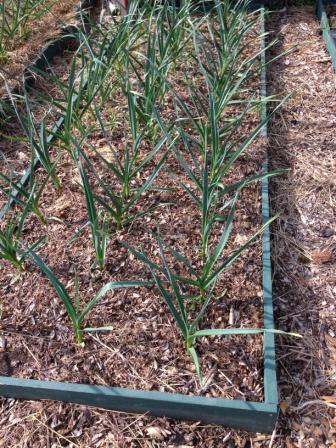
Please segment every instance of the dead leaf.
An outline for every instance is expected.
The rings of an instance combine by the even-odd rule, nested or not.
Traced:
[[[324,428],[326,434],[327,432],[328,434],[329,428],[330,430],[330,425],[328,419],[324,417],[323,416],[320,420],[320,422]]]
[[[71,207],[71,201],[64,195],[63,195],[54,202],[51,207],[48,208],[48,212],[50,213],[51,212],[54,214],[58,214]]]
[[[282,401],[281,401],[279,406],[282,412],[285,414],[287,409],[289,408],[289,404],[284,400]]]
[[[302,429],[302,425],[301,425],[297,422],[293,421],[291,427],[292,425],[292,428],[296,431],[300,431]]]
[[[165,431],[158,427],[153,426],[151,427],[146,428],[146,431],[148,435],[151,439],[160,440],[164,440],[165,436],[166,436]]]
[[[325,401],[329,403],[336,404],[336,395],[332,395],[334,396],[321,396],[320,398]]]
[[[317,436],[317,438],[322,436],[323,434],[323,432],[321,428],[317,426],[316,425],[313,429],[313,433],[316,438]]]
[[[97,152],[106,160],[109,162],[113,162],[114,160],[114,158],[113,153],[111,149],[108,145],[104,145],[104,146],[96,148]]]
[[[327,263],[332,261],[333,257],[333,252],[329,250],[325,250],[319,251],[321,250],[316,250],[310,253],[310,257],[313,262],[317,264],[322,264]]]
[[[246,235],[237,234],[235,240],[235,244],[240,245],[241,245],[245,244],[247,239]]]

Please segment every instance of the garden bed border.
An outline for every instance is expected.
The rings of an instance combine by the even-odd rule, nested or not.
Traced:
[[[317,0],[316,5],[316,14],[320,22],[320,26],[322,31],[324,40],[328,51],[332,60],[333,67],[336,72],[336,27],[331,29],[328,17],[326,11],[325,6],[330,5],[336,5],[336,0]],[[333,32],[335,36],[333,39]]]
[[[259,402],[192,396],[166,392],[145,391],[84,384],[24,379],[13,377],[0,376],[0,396],[11,398],[31,400],[55,400],[91,406],[118,411],[133,413],[146,413],[157,416],[162,416],[186,420],[193,420],[223,425],[253,432],[271,433],[274,429],[278,413],[278,398],[276,374],[275,341],[274,333],[264,333],[264,402]],[[264,328],[269,329],[274,328],[270,247],[270,233],[269,229],[264,232],[262,239],[263,259],[263,290]],[[269,203],[268,178],[263,178],[262,183],[262,218],[265,223],[269,218]],[[266,97],[266,57],[265,42],[263,41],[262,56],[263,68],[261,79],[261,96]],[[265,31],[265,8],[260,6],[260,24],[261,36]],[[262,136],[267,139],[267,124],[262,130]],[[55,125],[58,129],[63,123],[62,116]],[[266,115],[266,103],[262,111],[262,120]],[[0,219],[3,218],[9,207],[0,213]],[[268,164],[266,160],[263,166],[263,170],[267,171]],[[26,172],[26,183],[31,173]]]

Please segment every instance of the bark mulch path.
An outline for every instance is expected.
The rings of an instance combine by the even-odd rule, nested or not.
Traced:
[[[294,92],[291,98],[273,122],[270,131],[270,154],[273,165],[291,168],[288,175],[271,181],[272,208],[283,213],[273,229],[273,252],[275,271],[275,304],[278,327],[290,321],[298,332],[304,336],[302,340],[278,339],[278,375],[281,398],[281,416],[278,428],[284,446],[310,446],[314,447],[335,446],[336,434],[336,314],[335,310],[336,284],[335,262],[336,258],[336,206],[335,202],[336,182],[336,80],[317,22],[314,18],[312,8],[303,7],[275,16],[271,24],[273,30],[280,33],[280,42],[275,51],[280,53],[296,45],[295,51],[273,64],[270,75],[271,92]]]

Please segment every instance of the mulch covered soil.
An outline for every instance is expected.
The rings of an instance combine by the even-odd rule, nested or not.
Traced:
[[[296,45],[295,51],[272,64],[270,71],[270,90],[274,93],[296,92],[270,126],[270,150],[274,166],[291,166],[290,174],[271,182],[273,211],[282,211],[282,216],[274,228],[275,299],[278,327],[296,330],[305,336],[303,340],[278,339],[279,375],[281,399],[281,415],[275,433],[270,436],[243,433],[220,427],[145,416],[133,416],[60,403],[39,403],[1,399],[0,446],[41,447],[51,446],[110,447],[258,447],[333,446],[335,433],[334,395],[335,377],[335,327],[334,224],[335,207],[332,201],[334,188],[335,112],[332,99],[335,95],[334,78],[312,8],[292,8],[271,17],[269,28],[282,33],[276,54]],[[110,295],[90,316],[94,324],[112,324],[115,330],[112,334],[89,337],[83,350],[75,346],[59,302],[50,286],[33,266],[19,280],[8,267],[1,264],[3,308],[0,347],[2,373],[20,375],[33,378],[75,380],[148,389],[173,390],[234,398],[260,399],[260,348],[255,339],[246,338],[246,343],[221,339],[209,341],[201,353],[204,371],[209,374],[208,387],[203,391],[197,390],[190,360],[185,356],[180,337],[165,310],[162,300],[154,291],[138,290]],[[117,241],[111,241],[108,250],[112,253],[106,274],[91,272],[92,253],[86,234],[65,250],[58,241],[68,239],[85,220],[83,202],[79,200],[80,187],[74,183],[66,188],[64,198],[55,198],[51,188],[45,195],[44,208],[50,219],[49,242],[40,252],[57,271],[59,278],[71,289],[73,285],[69,269],[76,267],[84,294],[89,294],[107,280],[123,278],[129,269],[141,275],[144,268],[124,252]],[[255,245],[223,280],[230,299],[217,304],[209,320],[219,325],[227,325],[232,303],[237,324],[257,325],[261,317],[260,274],[255,259],[260,260],[260,245]],[[162,221],[162,239],[172,238],[168,242],[186,248],[194,237],[192,205],[183,208],[189,212],[181,216],[176,199],[169,208],[157,210],[145,226],[140,221],[130,230],[119,235],[135,244],[145,241],[150,251],[156,250],[147,233],[152,222]],[[243,197],[238,209],[247,233],[258,221],[259,191],[253,186]],[[262,158],[252,158],[247,154],[240,169],[256,170]],[[28,229],[30,238],[41,231],[36,220],[30,219]],[[61,180],[76,177],[65,169]],[[234,239],[244,234],[243,228],[236,227]],[[161,174],[159,181],[165,183],[167,174]],[[171,168],[178,169],[171,160]],[[182,237],[176,243],[175,235]],[[89,280],[93,273],[95,282]]]
[[[9,264],[2,262],[0,268],[2,281],[0,288],[3,310],[0,326],[5,346],[0,356],[0,373],[26,378],[68,381],[217,397],[258,401],[263,400],[262,371],[262,342],[259,336],[205,338],[198,347],[205,383],[201,388],[196,381],[193,363],[185,350],[184,342],[165,304],[154,288],[119,290],[107,294],[91,312],[86,322],[89,327],[111,326],[113,330],[103,334],[87,336],[84,349],[74,343],[72,331],[63,306],[49,282],[35,266],[27,264],[27,272],[18,277]],[[108,241],[106,269],[102,272],[92,269],[94,257],[89,229],[80,230],[88,220],[78,170],[65,152],[58,173],[64,189],[59,194],[50,183],[42,197],[42,209],[49,221],[47,228],[33,216],[28,219],[24,234],[25,243],[29,244],[46,234],[48,242],[38,251],[70,293],[74,294],[74,276],[77,272],[81,293],[81,304],[87,303],[102,286],[111,281],[146,280],[149,276],[141,263],[122,246],[123,241],[139,250],[142,245],[153,261],[160,263],[157,241],[151,235],[159,226],[161,238],[166,245],[187,255],[197,268],[199,264],[199,210],[178,184],[190,182],[172,153],[154,185],[156,190],[148,192],[140,203],[141,210],[151,209],[158,204],[163,205],[121,231],[112,234]],[[260,241],[244,253],[229,271],[222,275],[216,287],[217,298],[202,322],[202,328],[221,328],[229,325],[259,328],[262,324],[261,247]],[[237,205],[236,220],[229,245],[224,255],[229,254],[261,225],[260,208],[260,187],[252,184],[244,190]],[[112,110],[115,124],[109,132],[108,141],[118,153],[122,154],[126,145],[130,145],[130,132],[125,128],[126,98],[117,88],[105,106],[102,116],[110,124]],[[264,142],[259,138],[236,164],[226,182],[231,183],[243,177],[260,172],[264,155]],[[94,147],[108,158],[109,147],[100,132],[94,132],[84,147],[93,162],[98,163],[97,157],[90,148]],[[259,123],[258,113],[248,115],[240,129],[239,140]],[[172,74],[179,95],[186,95],[184,76],[179,72]],[[170,97],[161,108],[165,117],[174,114],[174,103]],[[189,72],[201,90],[202,81],[191,60]],[[154,166],[153,161],[142,171],[137,182],[145,182]],[[140,160],[144,159],[151,149],[150,143],[141,145]],[[106,175],[115,192],[120,187],[109,171]],[[219,225],[212,234],[212,241],[218,241],[222,229]],[[254,79],[249,87],[258,90],[258,79]],[[42,181],[44,173],[41,168],[38,173]],[[163,188],[171,190],[162,193]]]
[[[26,171],[31,162],[31,152],[27,147],[27,137],[18,120],[14,111],[11,109],[6,118],[0,117],[0,159],[1,173],[9,177],[15,182],[19,182]],[[48,104],[41,101],[41,95],[56,98],[60,93],[60,88],[56,86],[52,79],[47,78],[38,73],[34,73],[35,80],[33,85],[27,92],[27,101],[32,112],[35,122],[39,122],[43,119],[52,127],[58,117],[54,110]],[[49,65],[47,71],[51,77],[56,76],[59,81],[66,84],[69,72],[69,66],[71,63],[75,49],[70,45],[70,49],[64,49],[60,55],[55,56]],[[0,209],[7,203],[7,196],[0,190]],[[22,114],[26,110],[22,100],[17,109],[18,113]],[[5,182],[0,179],[0,186],[4,186]]]

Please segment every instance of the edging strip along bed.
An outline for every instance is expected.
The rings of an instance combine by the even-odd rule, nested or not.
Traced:
[[[317,0],[316,7],[316,14],[319,20],[324,39],[329,53],[332,60],[333,67],[336,72],[336,28],[331,28],[325,7],[329,5],[335,5],[336,9],[336,0]]]
[[[270,229],[268,225],[262,235],[262,267],[263,277],[262,281],[263,285],[264,323],[264,328],[269,329],[274,329],[273,297],[272,290],[271,246],[270,241]],[[274,334],[265,332],[264,335],[264,397],[265,403],[278,404],[278,397],[276,371],[275,340]],[[269,200],[269,182],[267,176],[261,180],[262,204],[262,224],[266,223],[270,219]],[[262,41],[261,63],[262,67],[260,89],[262,98],[267,98],[267,72],[266,67],[267,59],[265,37]],[[265,10],[262,6],[260,19],[261,23],[261,34],[264,35],[266,31],[265,16]],[[268,133],[268,128],[266,123],[261,132],[263,138],[267,143]],[[263,121],[267,115],[267,104],[264,102],[262,106],[261,115]],[[266,151],[266,159],[263,164],[262,168],[264,173],[268,173],[268,168],[267,149]]]
[[[47,399],[92,406],[118,411],[134,413],[148,413],[152,415],[170,417],[180,419],[201,421],[207,423],[219,424],[255,432],[271,433],[274,428],[278,412],[278,399],[276,375],[275,350],[274,334],[264,333],[264,402],[258,402],[184,395],[175,393],[146,391],[82,384],[24,379],[0,376],[0,395],[10,398],[33,400]],[[270,234],[268,229],[262,236],[263,263],[264,329],[274,329],[271,274],[270,247]],[[266,52],[264,39],[265,25],[265,11],[263,6],[260,6],[260,34],[262,38],[262,53],[261,57],[262,69],[260,88],[262,97],[266,98]],[[262,213],[263,223],[269,219],[269,206],[268,181],[265,177],[262,181]],[[263,138],[267,140],[267,124],[261,132]],[[56,122],[55,129],[63,125],[63,116]],[[261,120],[266,116],[266,102],[261,113]],[[30,173],[27,172],[21,182],[29,179]],[[0,214],[0,220],[4,216],[10,206]],[[262,170],[267,171],[268,165],[266,160]]]

